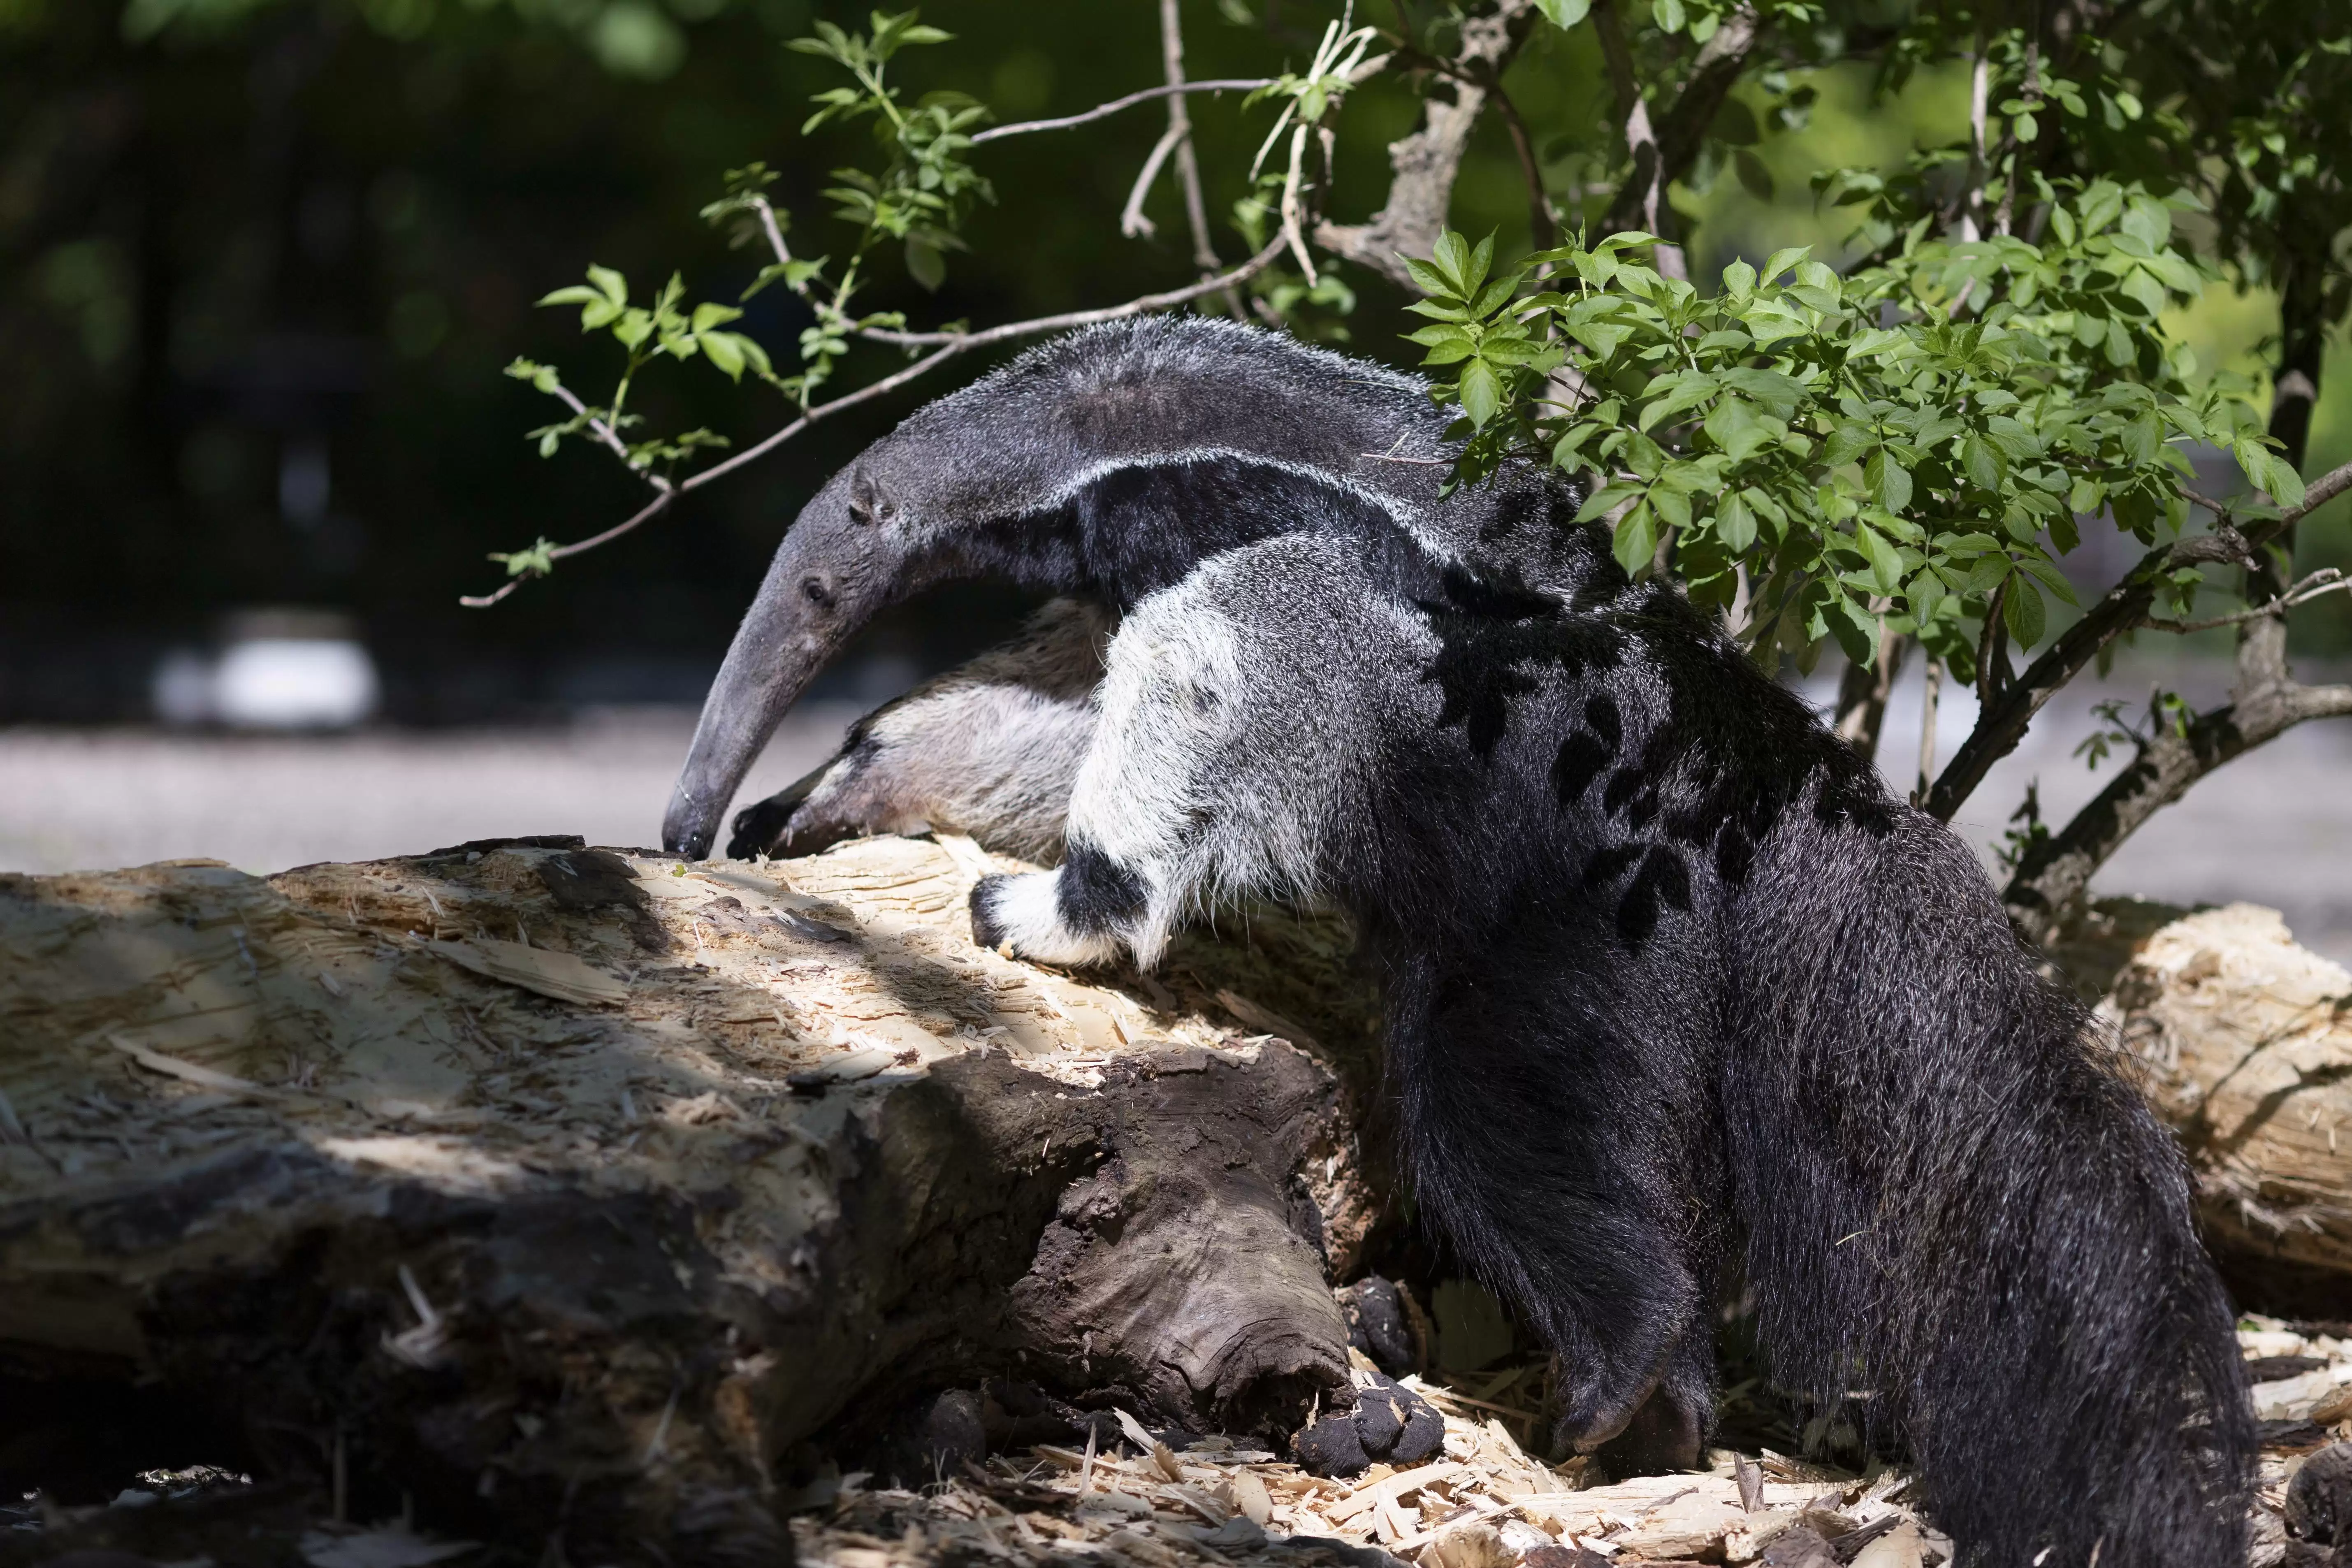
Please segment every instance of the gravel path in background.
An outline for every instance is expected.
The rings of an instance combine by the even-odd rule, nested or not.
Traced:
[[[259,873],[312,861],[368,859],[503,835],[577,832],[592,843],[651,846],[694,724],[691,711],[658,710],[591,717],[567,728],[494,732],[374,732],[313,738],[273,738],[124,731],[0,731],[0,869],[47,872],[121,867],[171,858],[212,857]],[[2352,963],[2352,721],[2306,725],[2212,776],[2135,837],[2104,870],[2095,887],[2183,903],[2249,900],[2282,909],[2299,941]],[[2146,702],[2150,676],[2122,673],[2095,690],[2068,693],[1973,796],[1957,826],[1988,860],[2029,781],[2039,778],[2046,819],[2058,826],[2113,775],[2114,762],[2095,775],[2070,753],[2096,725],[2089,709],[2103,695]],[[856,710],[833,704],[794,712],[753,773],[745,801],[786,784],[832,752]],[[1916,672],[1897,687],[1886,727],[1881,763],[1904,791],[1916,775],[1920,704]],[[2193,667],[2161,673],[2200,704],[2220,700],[2227,669]],[[1975,717],[1965,693],[1938,715],[1939,757],[1948,759]],[[1807,695],[1826,701],[1831,688],[1817,679]]]

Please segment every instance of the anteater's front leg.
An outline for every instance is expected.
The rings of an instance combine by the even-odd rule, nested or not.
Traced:
[[[1223,555],[1135,608],[1112,641],[1095,709],[1095,727],[1070,797],[1065,863],[1054,873],[985,879],[971,896],[975,934],[984,944],[1054,963],[1107,963],[1126,949],[1148,968],[1182,921],[1244,894],[1288,900],[1321,891],[1328,852],[1345,816],[1370,720],[1360,714],[1362,678],[1352,632],[1362,624],[1361,592],[1334,586],[1315,546],[1282,539]]]
[[[782,791],[743,809],[735,817],[728,855],[811,854],[845,837],[925,826],[965,832],[991,850],[1045,861],[1060,855],[1069,795],[1095,724],[1090,696],[1100,677],[1114,617],[1098,604],[1062,598],[1045,605],[1013,640],[931,680],[858,721],[837,756]]]

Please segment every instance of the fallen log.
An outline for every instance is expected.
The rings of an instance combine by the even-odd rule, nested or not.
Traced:
[[[2201,1228],[2242,1304],[2340,1321],[2352,1313],[2352,973],[2295,943],[2278,912],[2246,903],[2187,914],[2124,941],[2129,953],[2099,1010],[2119,1030],[2153,1104],[2176,1130],[2198,1179]],[[2110,923],[2129,927],[2129,910]]]
[[[1189,942],[1158,976],[1077,980],[973,947],[964,897],[992,859],[967,841],[877,838],[792,863],[719,867],[556,839],[487,842],[409,859],[303,868],[264,880],[205,861],[0,883],[0,1373],[157,1382],[234,1419],[263,1468],[332,1481],[338,1508],[416,1506],[443,1528],[562,1549],[572,1561],[774,1562],[784,1539],[772,1501],[815,1436],[872,1436],[908,1394],[1000,1373],[1084,1407],[1119,1406],[1155,1425],[1277,1436],[1348,1381],[1347,1327],[1333,1299],[1384,1201],[1361,1110],[1370,1103],[1372,999],[1349,980],[1339,924],[1265,912],[1225,939]]]
[[[205,861],[0,884],[0,1405],[65,1408],[81,1389],[152,1385],[234,1426],[256,1468],[332,1496],[334,1517],[383,1518],[409,1497],[436,1526],[585,1561],[775,1561],[795,1483],[914,1408],[950,1426],[1006,1412],[908,1400],[998,1375],[1075,1407],[1123,1410],[1156,1426],[1276,1439],[1349,1381],[1348,1330],[1328,1286],[1352,1274],[1387,1204],[1370,990],[1351,976],[1341,922],[1259,910],[1223,936],[1182,942],[1159,974],[1072,977],[974,948],[963,910],[971,882],[997,862],[966,841],[879,838],[768,866],[698,865],[559,839],[495,841],[410,858],[249,877]],[[2352,1253],[2342,1112],[2352,1065],[2345,973],[2291,944],[2274,915],[2241,908],[2105,932],[2120,973],[2106,1004],[2198,1167],[2218,1244],[2341,1279]],[[38,1482],[39,1426],[0,1436],[0,1482]]]

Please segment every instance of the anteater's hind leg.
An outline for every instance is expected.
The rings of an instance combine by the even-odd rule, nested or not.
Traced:
[[[740,811],[735,817],[728,855],[811,854],[842,839],[876,832],[906,831],[920,825],[968,833],[986,847],[1020,858],[1050,861],[1060,856],[1070,791],[1095,723],[1089,700],[1100,678],[1113,619],[1107,608],[1084,601],[1060,598],[1042,608],[1017,638],[924,684],[857,722],[838,755],[785,789]]]
[[[1693,1051],[1666,1033],[1633,1039],[1607,1007],[1580,1005],[1580,994],[1614,989],[1623,977],[1554,960],[1536,981],[1505,956],[1413,973],[1390,988],[1389,1070],[1400,1098],[1415,1196],[1480,1276],[1513,1299],[1561,1362],[1555,1439],[1618,1475],[1689,1468],[1698,1464],[1713,1412],[1712,1301],[1721,1243],[1708,1194],[1716,1178]]]

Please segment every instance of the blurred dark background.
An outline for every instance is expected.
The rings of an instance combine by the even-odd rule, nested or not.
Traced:
[[[758,264],[696,216],[730,166],[767,159],[803,254],[838,249],[848,232],[818,195],[831,169],[868,154],[863,127],[797,133],[831,67],[779,47],[809,27],[808,0],[460,4],[456,0],[187,0],[161,5],[0,0],[0,350],[10,386],[0,410],[0,721],[124,721],[150,717],[159,658],[220,636],[224,615],[256,605],[347,611],[379,668],[383,717],[413,723],[473,722],[598,703],[695,702],[783,525],[831,468],[918,403],[985,367],[979,361],[808,437],[625,542],[574,562],[488,613],[456,604],[501,580],[486,551],[585,535],[627,513],[641,492],[615,465],[575,446],[543,462],[523,438],[555,405],[499,372],[517,353],[560,363],[583,389],[609,384],[614,346],[578,337],[574,312],[531,306],[596,260],[646,289],[677,268],[698,298],[733,299]],[[1192,277],[1181,212],[1163,180],[1156,239],[1122,239],[1115,215],[1164,120],[1155,105],[1075,133],[1013,140],[987,151],[997,194],[934,299],[888,260],[866,306],[982,322],[1104,302]],[[909,82],[976,89],[1006,120],[1067,111],[1159,79],[1155,8],[1148,4],[963,2],[926,7],[959,41],[899,57]],[[835,680],[887,686],[1000,632],[1019,606],[982,589],[896,616],[868,639],[884,669]],[[1189,46],[1194,76],[1256,75],[1312,52],[1322,7],[1251,14],[1201,5]],[[782,400],[760,388],[735,389],[700,365],[659,368],[640,383],[656,427],[708,425],[742,442],[782,422]],[[1349,205],[1376,205],[1387,178],[1380,147],[1412,123],[1409,99],[1372,93],[1351,112]],[[1199,113],[1213,215],[1228,210],[1267,110],[1242,119],[1230,100]],[[1465,205],[1525,226],[1517,171],[1498,130],[1464,184]],[[744,324],[788,365],[807,310],[781,287],[757,298]],[[1355,341],[1394,360],[1402,322],[1386,286],[1363,279]],[[890,363],[878,353],[847,365],[845,385]]]
[[[838,248],[847,234],[819,195],[830,171],[867,153],[863,127],[797,130],[831,66],[781,47],[823,7],[792,0],[0,0],[0,721],[124,721],[152,716],[159,658],[220,637],[226,615],[261,605],[347,612],[378,666],[383,717],[411,723],[475,722],[603,702],[694,701],[785,521],[842,458],[979,362],[817,432],[625,542],[577,561],[487,614],[456,603],[499,581],[487,551],[586,535],[627,513],[639,491],[615,466],[576,446],[544,462],[522,438],[554,405],[499,372],[517,353],[555,362],[593,389],[614,352],[531,301],[601,261],[646,289],[675,267],[698,298],[732,299],[757,264],[696,216],[729,166],[768,160],[803,254]],[[1192,276],[1171,182],[1156,192],[1157,237],[1121,238],[1114,215],[1164,121],[1155,105],[1084,129],[994,144],[980,161],[997,186],[935,298],[887,264],[866,305],[983,322],[1108,301]],[[899,56],[905,80],[974,90],[1005,121],[1073,110],[1159,79],[1155,7],[1143,0],[942,0],[924,11],[958,41]],[[1813,212],[1801,174],[1808,162],[1892,160],[1916,137],[1951,132],[1961,84],[1928,75],[1893,105],[1870,107],[1856,81],[1830,81],[1809,133],[1764,150],[1791,164],[1769,202],[1731,182],[1689,195],[1702,269],[1791,239],[1836,239],[1843,215]],[[1199,0],[1186,7],[1192,76],[1264,75],[1309,56],[1331,7],[1286,0]],[[1599,132],[1600,73],[1586,38],[1544,31],[1510,76],[1514,97],[1557,166]],[[982,590],[898,615],[868,639],[882,672],[835,678],[845,696],[889,686],[995,634],[1019,607]],[[656,428],[706,424],[742,442],[781,420],[781,402],[693,366],[659,369],[641,384]],[[1360,216],[1385,192],[1384,143],[1413,123],[1411,97],[1383,81],[1349,100],[1335,212]],[[1456,222],[1525,243],[1524,190],[1504,130],[1491,114],[1460,182]],[[1200,100],[1199,137],[1221,248],[1241,250],[1226,214],[1266,117]],[[1341,328],[1361,351],[1410,363],[1394,289],[1358,274],[1359,306]],[[2227,356],[2260,338],[2262,300],[2219,290],[2201,331]],[[787,363],[806,310],[781,288],[758,298],[745,324]],[[2297,623],[2325,650],[2352,639],[2332,605]],[[2331,397],[2312,458],[2332,462],[2347,425]],[[2340,554],[2341,521],[2306,530],[2307,554]]]

